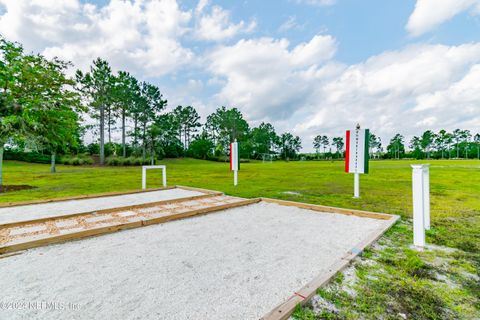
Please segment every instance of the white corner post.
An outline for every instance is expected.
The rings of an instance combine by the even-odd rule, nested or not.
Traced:
[[[412,185],[413,207],[413,238],[414,246],[421,248],[425,247],[425,222],[424,211],[425,207],[424,200],[425,200],[424,193],[424,172],[423,165],[411,165],[412,169]]]
[[[230,170],[233,171],[234,175],[234,186],[237,186],[238,182],[238,177],[239,163],[240,161],[239,156],[239,152],[238,143],[235,138],[234,142],[230,144]]]
[[[426,230],[430,230],[430,189],[429,168],[430,164],[427,164],[423,165],[423,194],[424,198],[423,202],[424,206],[424,227]]]
[[[354,198],[360,198],[360,174],[358,173],[354,173]]]
[[[167,186],[166,171],[166,166],[164,165],[151,165],[149,166],[142,166],[142,189],[146,189],[146,183],[147,173],[147,169],[162,169],[163,183],[163,187],[165,187]]]

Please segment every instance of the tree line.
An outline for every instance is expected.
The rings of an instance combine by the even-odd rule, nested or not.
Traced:
[[[480,159],[480,133],[473,134],[468,130],[455,129],[451,133],[443,129],[436,133],[431,130],[427,130],[419,136],[413,136],[411,140],[407,143],[404,136],[399,133],[395,134],[391,139],[385,150],[383,149],[381,138],[371,133],[369,139],[369,150],[370,158],[397,159],[407,158],[424,159]],[[343,157],[344,149],[344,142],[343,137],[336,137],[330,138],[325,135],[318,135],[314,138],[313,145],[316,152],[316,158],[339,158]]]
[[[86,152],[99,155],[99,164],[104,164],[107,156],[124,158],[133,156],[154,162],[156,158],[187,156],[204,159],[224,159],[228,154],[229,142],[240,141],[240,154],[241,158],[258,159],[269,157],[285,159],[298,159],[302,145],[301,138],[289,132],[278,134],[272,124],[265,122],[256,127],[251,127],[237,108],[219,107],[201,123],[199,114],[193,106],[178,106],[167,113],[168,102],[157,86],[137,79],[126,71],[113,72],[107,60],[96,58],[86,73],[79,70],[72,76],[68,76],[66,71],[74,65],[56,58],[48,59],[39,54],[26,53],[20,44],[6,40],[0,36],[0,186],[2,182],[2,165],[5,146],[36,150],[49,154],[51,159],[51,171],[55,172],[56,157],[60,154],[76,154]],[[414,137],[410,142],[411,154],[405,151],[405,138],[400,134],[394,135],[384,153],[380,138],[372,134],[370,138],[370,152],[372,157],[401,158],[411,155],[415,157],[470,158],[475,149],[480,157],[480,134],[473,135],[467,130],[456,129],[451,133],[442,130],[437,133],[428,130],[419,137]],[[343,137],[330,138],[325,135],[319,135],[314,138],[313,146],[316,151],[316,158],[320,158],[321,150],[323,158],[342,158],[344,145]],[[88,132],[98,143],[84,145],[84,137]],[[115,132],[121,133],[121,143],[112,142]],[[82,125],[87,117],[92,118],[88,125]]]
[[[84,146],[83,138],[88,131],[98,142],[99,163],[104,165],[106,158],[105,150],[113,150],[113,155],[126,157],[132,155],[153,161],[158,157],[175,157],[188,155],[204,159],[228,155],[228,144],[235,140],[240,141],[241,157],[259,159],[265,154],[276,154],[286,159],[295,157],[301,148],[301,139],[288,132],[277,134],[272,124],[263,122],[257,127],[251,128],[239,110],[222,106],[207,117],[206,122],[202,124],[198,113],[193,106],[179,106],[166,113],[167,101],[157,86],[137,79],[126,71],[113,72],[108,62],[100,58],[95,59],[87,72],[77,71],[73,77],[67,76],[67,69],[73,65],[56,58],[48,59],[39,54],[26,53],[20,44],[0,37],[0,185],[3,154],[6,145],[45,152],[51,155],[51,172],[55,171],[56,156],[60,154],[84,152],[94,150],[96,146]],[[117,149],[112,137],[118,129],[121,133],[121,151]],[[81,126],[88,115],[95,123]]]
[[[419,159],[445,159],[476,158],[480,159],[480,133],[472,134],[470,130],[455,129],[451,133],[443,129],[436,133],[431,130],[427,130],[419,136],[415,136],[407,143],[411,151],[406,152],[406,144],[405,137],[399,133],[394,136],[387,147],[386,157],[391,158],[398,159],[407,157]]]

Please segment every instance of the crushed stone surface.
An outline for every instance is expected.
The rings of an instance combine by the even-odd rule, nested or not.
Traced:
[[[72,200],[20,206],[0,208],[0,224],[16,222],[49,217],[65,215],[119,207],[181,198],[204,194],[200,192],[176,188],[173,189],[145,192],[131,194],[84,199]]]
[[[326,271],[329,266],[364,239],[381,228],[384,221],[336,214],[314,212],[309,210],[262,202],[202,216],[134,229],[97,237],[27,250],[21,254],[0,259],[0,287],[2,291],[2,301],[16,301],[56,303],[63,305],[62,309],[30,309],[18,310],[0,309],[0,319],[161,319],[165,320],[194,319],[259,319],[315,277]]]

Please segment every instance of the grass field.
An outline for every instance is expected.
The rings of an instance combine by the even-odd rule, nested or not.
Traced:
[[[370,174],[361,176],[361,199],[353,199],[353,176],[343,173],[343,162],[277,162],[269,163],[255,162],[242,164],[237,187],[233,187],[233,180],[227,164],[189,159],[161,160],[167,167],[169,185],[183,185],[207,188],[243,197],[268,197],[402,215],[403,219],[375,246],[366,252],[354,265],[354,277],[346,279],[341,273],[335,282],[320,291],[316,301],[320,301],[321,308],[314,305],[299,309],[294,316],[300,319],[335,319],[376,318],[449,319],[480,318],[480,160],[442,160],[431,161],[431,192],[432,230],[427,233],[427,242],[440,247],[421,252],[411,249],[411,171],[410,164],[422,161],[372,161]],[[137,167],[82,167],[58,166],[57,174],[50,174],[48,165],[31,164],[6,161],[4,168],[4,184],[28,184],[38,188],[0,195],[0,202],[10,202],[36,200],[96,193],[138,189],[141,185],[141,169]],[[149,187],[161,187],[161,171],[149,171]]]

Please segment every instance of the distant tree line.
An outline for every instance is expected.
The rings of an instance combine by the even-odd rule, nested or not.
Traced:
[[[235,108],[220,107],[201,124],[198,112],[191,106],[179,106],[166,113],[167,101],[157,86],[137,79],[126,71],[113,72],[108,62],[99,58],[94,61],[87,72],[77,71],[74,77],[68,77],[66,71],[72,65],[56,58],[48,59],[38,54],[26,53],[21,45],[0,37],[0,186],[2,182],[1,168],[5,146],[19,150],[32,150],[51,155],[51,171],[55,173],[56,155],[85,153],[98,154],[100,164],[105,164],[109,157],[140,157],[144,161],[164,157],[191,156],[206,159],[220,159],[228,155],[228,144],[235,140],[240,142],[241,157],[259,159],[266,155],[274,154],[283,159],[294,159],[301,148],[301,139],[288,132],[277,134],[273,126],[267,122],[251,128],[239,110]],[[98,142],[85,146],[83,139],[88,132]],[[115,143],[112,138],[118,130],[121,134],[121,144]],[[86,117],[92,118],[88,125],[81,125]]]
[[[99,164],[140,164],[152,162],[159,158],[188,156],[203,159],[226,160],[229,152],[229,144],[235,140],[240,141],[240,156],[244,159],[276,158],[290,160],[306,158],[298,153],[302,148],[301,138],[289,132],[278,134],[272,124],[263,122],[257,127],[251,127],[237,108],[219,107],[201,123],[199,114],[193,106],[178,106],[167,113],[167,100],[156,85],[137,79],[126,71],[113,72],[107,60],[96,58],[87,72],[77,71],[73,77],[67,76],[67,69],[73,65],[55,58],[50,60],[38,54],[25,53],[20,44],[8,41],[0,36],[0,186],[2,182],[2,164],[5,146],[19,152],[31,150],[50,157],[51,171],[54,172],[58,155],[98,155]],[[414,137],[410,142],[411,151],[406,152],[404,137],[399,134],[393,136],[384,153],[380,138],[372,134],[370,138],[370,153],[372,158],[473,158],[476,151],[480,158],[480,134],[473,135],[469,131],[456,129],[451,134],[442,129],[438,134],[428,130],[419,137]],[[308,159],[341,159],[344,155],[344,137],[330,137],[319,135],[314,138],[315,156],[308,155]],[[94,142],[88,145],[83,144],[86,133],[93,137]],[[113,142],[113,136],[120,132],[121,143]],[[74,163],[91,162],[80,159],[72,159]],[[88,116],[92,121],[84,121]],[[28,156],[22,159],[36,158]]]
[[[395,134],[391,139],[385,150],[383,149],[381,139],[374,134],[370,133],[369,148],[370,159],[401,159],[405,158],[424,159],[480,159],[480,133],[473,134],[468,130],[455,129],[451,132],[442,129],[437,134],[428,129],[419,136],[414,136],[407,144],[403,135],[399,133]],[[343,137],[336,137],[330,138],[325,135],[318,135],[314,138],[313,145],[316,152],[314,157],[310,159],[329,159],[342,158],[344,155],[344,142]]]
[[[428,129],[419,136],[414,136],[408,143],[409,151],[406,151],[406,142],[404,136],[400,134],[396,134],[390,141],[385,156],[387,158],[399,159],[404,158],[427,159],[470,159],[475,158],[480,159],[480,133],[473,134],[468,130],[455,129],[451,132],[442,129],[436,133]]]

